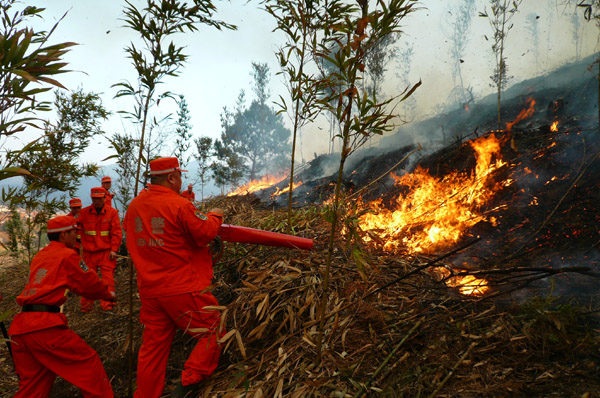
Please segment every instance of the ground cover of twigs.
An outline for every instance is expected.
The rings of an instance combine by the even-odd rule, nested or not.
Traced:
[[[584,303],[576,303],[569,297],[543,296],[518,304],[502,296],[486,299],[465,297],[439,280],[426,265],[434,263],[436,256],[422,257],[391,255],[366,248],[369,267],[360,275],[347,249],[343,235],[336,239],[326,316],[324,323],[322,363],[316,364],[316,342],[319,329],[318,307],[320,302],[322,274],[326,262],[329,225],[323,219],[319,205],[294,210],[293,234],[314,239],[315,247],[309,252],[226,243],[225,253],[215,268],[214,292],[223,308],[223,325],[227,331],[222,339],[223,355],[216,373],[204,383],[198,396],[207,397],[525,397],[597,397],[600,390],[600,301],[597,294]],[[119,304],[116,314],[104,314],[97,308],[91,315],[78,314],[78,300],[71,298],[65,309],[71,328],[83,337],[101,356],[117,397],[126,397],[128,393],[128,269],[123,260],[116,274]],[[225,222],[285,233],[287,212],[268,210],[247,198],[219,198],[202,205],[203,210],[217,206],[225,208]],[[0,287],[4,298],[0,312],[17,309],[13,299],[21,291],[27,272],[25,264],[14,264],[1,270]],[[177,334],[168,366],[166,398],[194,342],[183,334]],[[2,347],[0,364],[1,396],[10,396],[16,391],[17,381],[7,355],[6,347]],[[136,353],[140,345],[139,300],[134,298],[133,348]],[[52,397],[78,396],[76,390],[63,381],[57,381]]]

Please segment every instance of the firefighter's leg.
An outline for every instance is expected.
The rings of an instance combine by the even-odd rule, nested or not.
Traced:
[[[137,375],[137,389],[134,395],[135,398],[158,398],[162,395],[164,388],[167,362],[171,346],[176,330],[176,326],[170,318],[164,311],[158,299],[143,299],[140,314],[140,318],[141,322],[144,326],[142,341],[138,356]]]
[[[82,258],[85,263],[90,270],[98,273],[98,258],[97,253],[93,252],[88,252],[84,251]],[[81,297],[80,302],[80,312],[88,313],[92,311],[94,307],[94,300],[86,299],[88,298]]]
[[[101,279],[109,285],[111,291],[115,292],[115,287],[114,274],[116,266],[116,260],[110,260],[109,255],[110,251],[102,251],[102,257],[98,264],[100,271]],[[114,306],[114,302],[100,300],[101,307],[104,311],[111,310]]]
[[[179,309],[179,314],[174,319],[178,327],[190,335],[197,339],[197,343],[189,357],[185,363],[182,373],[181,381],[183,385],[195,384],[209,377],[217,367],[220,355],[220,348],[217,343],[218,338],[223,334],[222,330],[219,334],[220,315],[220,311],[204,309],[208,306],[217,306],[218,302],[211,293],[194,293],[167,298],[177,300],[180,302],[170,304]],[[199,332],[199,330],[206,330],[206,332]]]
[[[55,379],[55,374],[41,364],[30,351],[28,342],[30,334],[11,336],[12,343],[11,344],[14,363],[16,372],[19,377],[19,389],[13,398],[44,398],[49,397],[51,389]],[[35,346],[31,348],[35,351]]]
[[[109,380],[98,355],[85,341],[70,329],[59,327],[54,327],[27,334],[27,345],[33,357],[44,367],[80,389],[84,398],[113,398],[113,392]]]

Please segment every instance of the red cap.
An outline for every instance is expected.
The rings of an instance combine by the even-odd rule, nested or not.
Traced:
[[[102,183],[106,182],[110,182],[112,181],[111,178],[112,177],[106,176],[104,177],[103,177],[101,181]]]
[[[150,175],[157,175],[166,174],[177,171],[186,172],[188,171],[180,168],[179,162],[176,157],[163,157],[165,158],[160,158],[150,161]]]
[[[193,188],[193,185],[191,184],[187,186],[189,187],[187,188]]]
[[[69,200],[69,207],[82,207],[82,203],[80,199],[78,198],[73,198]]]
[[[102,187],[95,187],[91,189],[91,196],[92,198],[96,197],[105,197],[106,190]]]
[[[47,221],[47,233],[53,233],[67,231],[78,228],[75,219],[71,216],[58,216],[51,219]]]

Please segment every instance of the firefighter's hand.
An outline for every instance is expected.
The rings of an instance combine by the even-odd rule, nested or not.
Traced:
[[[214,208],[210,210],[209,209],[209,213],[211,212],[216,214],[220,216],[223,216],[224,214],[223,210],[219,208]]]
[[[116,295],[115,291],[109,291],[110,297],[110,299],[106,300],[110,302],[116,303],[117,299],[116,300]]]
[[[216,237],[209,245],[210,252],[212,257],[213,263],[215,263],[221,258],[223,254],[224,246],[222,239],[218,236],[216,236]]]
[[[115,260],[117,257],[117,253],[113,251],[110,251],[109,255],[109,259],[111,260]]]

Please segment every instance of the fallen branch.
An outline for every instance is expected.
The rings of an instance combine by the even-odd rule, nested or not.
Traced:
[[[477,344],[476,342],[473,342],[464,353],[456,364],[455,364],[447,375],[441,382],[433,393],[428,397],[433,398],[438,397],[438,393],[454,373],[460,364],[464,361],[471,351]]]

